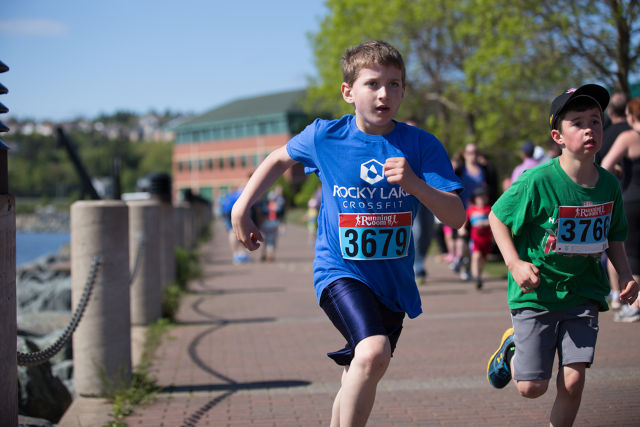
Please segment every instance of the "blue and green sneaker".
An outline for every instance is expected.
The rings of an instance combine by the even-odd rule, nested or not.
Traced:
[[[513,328],[508,328],[503,335],[499,347],[489,360],[487,368],[487,379],[491,385],[497,388],[503,388],[509,383],[512,377],[509,365],[505,357],[508,349],[514,345],[513,336],[514,332]]]

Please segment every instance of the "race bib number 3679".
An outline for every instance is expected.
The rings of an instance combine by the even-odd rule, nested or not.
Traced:
[[[610,224],[613,205],[613,201],[603,204],[588,206],[562,206],[559,208],[558,225],[558,231],[556,249],[557,253],[578,254],[594,254],[602,252],[608,248],[608,235]]]
[[[412,223],[411,212],[402,212],[400,213],[369,213],[365,214],[355,213],[344,213],[339,215],[339,228],[341,249],[343,258],[354,260],[373,260],[399,258],[407,256],[411,237],[411,227]]]

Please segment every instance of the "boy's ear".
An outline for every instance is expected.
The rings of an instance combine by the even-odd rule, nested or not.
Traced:
[[[348,83],[344,82],[342,82],[341,87],[341,91],[343,98],[347,103],[352,104],[354,103],[353,98],[351,91],[351,87]]]
[[[551,132],[551,136],[552,138],[555,142],[563,147],[564,147],[564,144],[562,140],[562,135],[560,131],[556,129],[553,129]]]

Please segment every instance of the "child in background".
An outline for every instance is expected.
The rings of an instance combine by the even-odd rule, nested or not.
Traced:
[[[470,230],[471,250],[471,270],[472,276],[476,281],[476,287],[479,291],[483,286],[482,274],[487,257],[492,248],[493,238],[488,218],[490,211],[488,191],[485,186],[480,186],[475,189],[472,196],[470,204],[467,209],[467,219],[469,223]]]
[[[308,202],[307,206],[307,210],[305,214],[305,218],[308,235],[308,242],[311,243],[315,242],[316,235],[317,229],[317,221],[319,204],[316,197],[311,197]]]
[[[239,197],[243,190],[240,188],[225,196],[222,200],[221,211],[226,229],[228,233],[228,239],[232,254],[233,264],[239,264],[249,262],[252,260],[251,259],[235,236],[232,226],[231,219],[231,213],[233,206]]]

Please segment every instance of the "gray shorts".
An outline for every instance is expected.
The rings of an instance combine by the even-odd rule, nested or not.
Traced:
[[[511,311],[514,332],[515,354],[513,359],[514,379],[526,381],[533,380],[546,380],[551,378],[556,349],[559,360],[559,367],[574,363],[586,363],[588,368],[593,361],[598,330],[598,305],[594,302],[564,310],[550,311],[530,308],[516,309]]]

